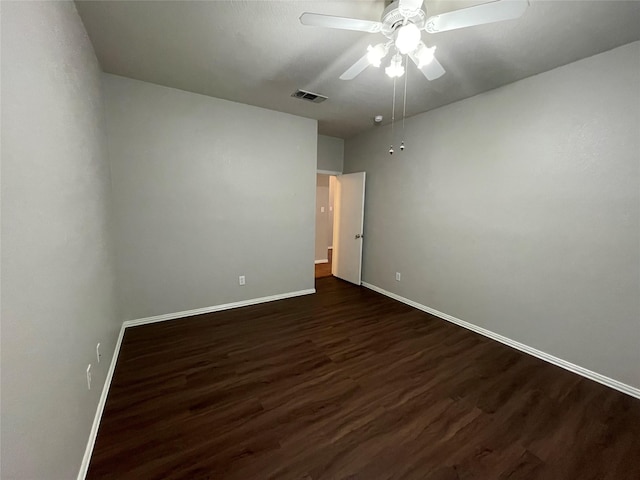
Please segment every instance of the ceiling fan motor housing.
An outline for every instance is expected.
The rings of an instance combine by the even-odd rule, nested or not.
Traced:
[[[392,40],[398,28],[402,26],[405,18],[400,12],[398,6],[398,2],[393,2],[384,10],[381,21],[382,25],[381,29],[381,33]],[[414,16],[407,18],[408,23],[414,23],[420,30],[424,27],[426,20],[426,14],[425,12],[421,7]]]

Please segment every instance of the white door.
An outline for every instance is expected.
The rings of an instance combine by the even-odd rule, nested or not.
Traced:
[[[340,175],[336,177],[336,190],[334,194],[334,231],[333,242],[332,275],[355,284],[361,285],[361,277],[364,209],[365,183],[365,171],[351,174]]]

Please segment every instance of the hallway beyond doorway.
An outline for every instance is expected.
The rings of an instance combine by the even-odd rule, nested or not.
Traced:
[[[315,278],[328,277],[332,275],[331,270],[332,272],[332,248],[329,248],[327,253],[328,263],[323,263],[315,264]]]

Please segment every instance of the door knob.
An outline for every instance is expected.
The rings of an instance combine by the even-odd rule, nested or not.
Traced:
[[[363,234],[356,234],[355,237],[355,239],[359,239],[364,237]]]

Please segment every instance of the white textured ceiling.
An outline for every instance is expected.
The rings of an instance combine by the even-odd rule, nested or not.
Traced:
[[[385,116],[384,124],[391,119],[392,82],[381,69],[370,68],[354,80],[342,81],[337,78],[366,52],[367,45],[383,41],[383,35],[308,27],[300,24],[298,18],[304,11],[379,20],[386,2],[377,0],[339,1],[218,1],[199,2],[179,1],[76,1],[77,5],[104,71],[140,80],[316,119],[321,134],[347,138],[373,126],[373,118],[377,113]],[[436,56],[447,72],[443,77],[429,83],[411,64],[408,78],[407,116],[414,115],[610,49],[640,39],[640,1],[548,1],[532,0],[529,9],[521,19],[430,35],[423,31],[423,38],[428,46],[437,45]],[[425,0],[428,16],[484,2],[474,1]],[[330,100],[316,104],[292,98],[291,94],[298,87],[328,96]]]

